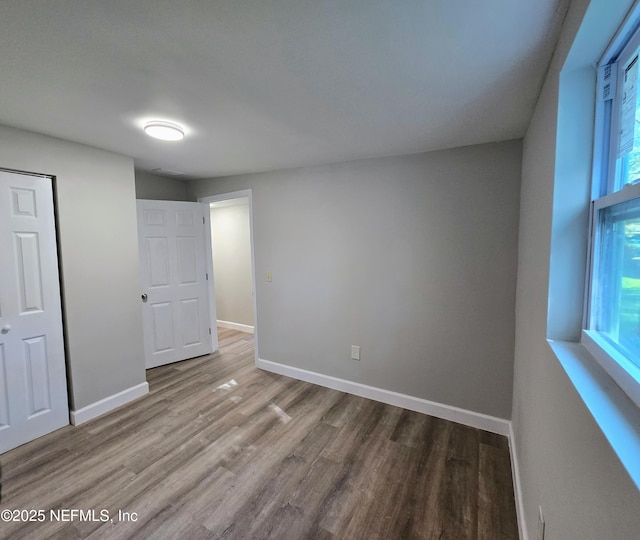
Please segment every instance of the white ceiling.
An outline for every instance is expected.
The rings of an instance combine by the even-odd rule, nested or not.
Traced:
[[[404,154],[523,137],[566,11],[568,0],[1,0],[0,13],[0,124],[31,130],[133,156],[137,167],[148,171],[159,168],[182,172],[187,177],[206,177],[328,163],[367,157]],[[188,137],[178,143],[161,142],[148,138],[140,129],[145,120],[159,118],[185,125]]]

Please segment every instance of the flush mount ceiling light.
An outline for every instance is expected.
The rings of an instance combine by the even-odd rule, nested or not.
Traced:
[[[164,121],[151,121],[145,124],[144,129],[145,133],[150,136],[161,140],[170,141],[177,141],[184,138],[184,130],[178,125]]]

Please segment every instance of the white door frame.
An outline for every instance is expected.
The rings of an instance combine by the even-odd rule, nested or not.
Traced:
[[[252,189],[246,189],[212,196],[198,197],[198,202],[206,203],[210,205],[211,203],[241,198],[248,198],[251,260],[251,265],[253,296],[254,326],[254,340],[255,364],[257,367],[259,358],[258,345],[259,341],[258,334],[257,290],[256,285],[255,258],[252,197]],[[209,268],[213,275],[213,262],[211,242],[210,238],[207,247],[207,259],[210,266]],[[214,287],[215,275],[213,279],[209,281],[209,289],[212,300],[212,305],[215,305],[215,292]],[[211,314],[212,318],[211,322],[212,328],[217,328],[216,314],[214,310]]]

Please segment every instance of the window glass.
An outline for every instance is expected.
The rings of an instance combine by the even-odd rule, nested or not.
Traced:
[[[640,199],[634,199],[605,208],[599,211],[600,237],[596,310],[596,330],[600,332],[635,364],[640,365]]]

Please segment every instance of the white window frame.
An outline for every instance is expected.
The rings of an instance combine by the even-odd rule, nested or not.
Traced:
[[[596,103],[593,162],[592,199],[590,221],[590,236],[588,272],[584,320],[581,342],[601,366],[635,404],[640,408],[640,368],[622,353],[595,329],[595,303],[597,296],[597,271],[599,264],[600,229],[599,214],[601,210],[636,198],[640,199],[640,184],[628,184],[615,192],[615,183],[619,172],[616,168],[619,141],[620,117],[618,110],[622,89],[621,73],[627,61],[640,46],[640,13],[636,9],[634,16],[628,18],[615,36],[598,65],[598,78],[602,76],[604,66],[617,62],[616,88],[613,100],[601,101],[599,91]],[[598,79],[598,89],[603,82]]]

